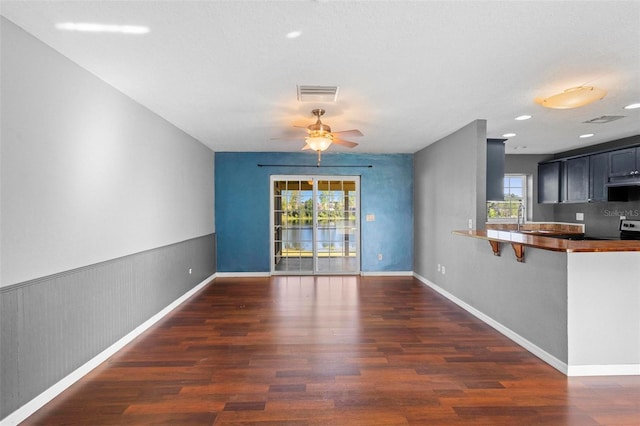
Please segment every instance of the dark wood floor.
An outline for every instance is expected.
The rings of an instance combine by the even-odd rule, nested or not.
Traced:
[[[24,424],[55,424],[291,425],[640,425],[640,377],[600,377],[568,378],[428,288],[411,278],[345,277],[278,277],[253,279],[218,279],[142,336],[30,417]]]

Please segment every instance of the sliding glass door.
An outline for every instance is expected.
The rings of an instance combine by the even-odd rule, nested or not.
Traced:
[[[359,177],[293,176],[271,176],[271,260],[273,274],[354,274],[360,272],[359,251]]]

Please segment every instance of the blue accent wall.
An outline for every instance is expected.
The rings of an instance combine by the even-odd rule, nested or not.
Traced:
[[[361,179],[361,271],[366,272],[389,271],[413,271],[413,154],[371,154],[323,153],[322,167],[298,167],[302,165],[314,166],[318,159],[313,153],[235,152],[215,152],[215,212],[217,243],[217,272],[270,272],[270,191],[269,184],[271,175],[321,175],[348,176],[359,175]],[[375,214],[375,221],[365,222],[366,214]],[[378,253],[383,253],[383,260],[378,260]],[[344,167],[344,166],[370,166],[373,167]],[[276,166],[258,167],[259,164]]]

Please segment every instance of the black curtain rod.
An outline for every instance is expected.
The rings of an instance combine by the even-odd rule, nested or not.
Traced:
[[[335,165],[337,166],[331,165],[298,165],[276,164],[257,164],[258,167],[302,167],[325,168],[372,168],[372,165]]]

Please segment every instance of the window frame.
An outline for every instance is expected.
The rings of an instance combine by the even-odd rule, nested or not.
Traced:
[[[529,221],[531,216],[532,194],[532,176],[524,173],[505,173],[503,182],[508,178],[512,178],[517,177],[521,178],[522,186],[522,203],[525,207],[525,219]],[[486,200],[486,207],[487,223],[517,223],[517,216],[492,218],[489,217],[489,204],[497,200]],[[503,184],[503,193],[507,194],[507,189],[512,187]]]

